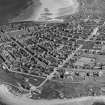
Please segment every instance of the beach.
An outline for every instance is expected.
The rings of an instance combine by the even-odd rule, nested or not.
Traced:
[[[34,100],[30,99],[27,97],[23,95],[22,97],[22,95],[16,96],[9,92],[9,91],[6,85],[2,84],[1,86],[0,84],[0,97],[1,101],[7,104],[8,105],[91,105],[95,100],[104,101],[105,101],[105,96],[97,96],[93,97],[91,96],[78,98],[72,99],[61,99],[47,100],[40,100],[42,99],[38,100]]]

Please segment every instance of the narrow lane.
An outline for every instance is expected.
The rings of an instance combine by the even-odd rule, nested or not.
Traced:
[[[54,68],[54,71],[49,75],[47,77],[45,80],[46,81],[44,81],[36,88],[39,88],[43,86],[47,81],[52,79],[57,72],[58,69],[63,67],[71,58],[73,58],[76,53],[84,46],[82,45],[80,45],[73,53],[72,51],[72,55],[71,53],[66,60],[64,60],[62,64],[58,65],[58,67]],[[97,32],[99,27],[96,27],[91,34],[85,41],[87,41],[91,39],[94,35],[96,35]]]

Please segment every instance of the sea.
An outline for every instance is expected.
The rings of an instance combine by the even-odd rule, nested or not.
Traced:
[[[10,22],[11,24],[11,22],[28,21],[61,21],[62,23],[63,19],[58,19],[57,17],[68,15],[70,15],[78,11],[78,9],[77,9],[79,5],[80,4],[76,1],[78,0],[0,0],[0,24],[4,24]]]
[[[36,16],[36,12],[35,11],[35,15],[32,16],[32,19],[36,21],[43,21],[47,20],[54,21],[52,20],[56,21],[55,20],[59,21],[63,21],[61,19],[57,19],[57,17],[64,16],[65,15],[69,15],[75,13],[77,10],[78,5],[80,5],[75,1],[77,0],[40,0],[41,4],[41,5],[38,11],[37,16]],[[35,16],[37,17],[35,18],[34,19]]]
[[[77,12],[79,4],[77,1],[78,0],[32,0],[33,1],[30,0],[28,1],[32,1],[31,2],[32,3],[28,2],[27,3],[26,9],[25,7],[24,9],[20,11],[19,15],[14,18],[10,19],[11,22],[18,21],[26,20],[27,21],[61,21],[62,23],[63,19],[58,19],[57,17],[68,15],[72,14],[76,12]]]

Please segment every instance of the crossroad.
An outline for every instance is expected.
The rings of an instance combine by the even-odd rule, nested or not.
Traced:
[[[82,43],[76,50],[71,53],[73,54],[68,55],[67,59],[63,61],[63,63],[58,65],[58,67],[55,67],[52,73],[49,74],[51,75],[48,75],[44,81],[38,86],[35,88],[37,89],[43,86],[47,81],[52,79],[56,73],[58,73],[57,69],[58,71],[58,69],[63,67],[68,61],[69,63],[69,60],[73,58],[76,53],[83,47]],[[97,35],[97,32],[99,27],[96,27],[91,34],[91,36],[90,34],[86,40],[83,41],[88,41],[95,35]],[[28,75],[28,74],[20,72],[23,74]],[[9,70],[8,67],[6,68]],[[9,71],[13,72],[12,70]],[[29,75],[31,76],[30,73]],[[18,73],[20,73],[19,71]],[[16,32],[16,31],[15,30],[15,32]],[[62,47],[62,46],[61,45],[61,47]],[[5,66],[6,66],[6,65],[5,64]],[[33,76],[33,75],[32,74],[32,76]]]
[[[54,71],[49,75],[47,77],[44,82],[43,82],[36,88],[39,88],[43,86],[47,81],[52,79],[57,72],[58,69],[63,67],[70,59],[74,57],[74,56],[83,46],[84,45],[80,45],[73,53],[72,51],[72,55],[71,53],[66,60],[64,60],[62,64],[58,65],[58,67],[54,68]],[[92,35],[88,35],[90,36],[84,41],[88,41],[95,35],[97,35],[97,32],[99,27],[98,26],[96,27],[95,28],[91,34]]]

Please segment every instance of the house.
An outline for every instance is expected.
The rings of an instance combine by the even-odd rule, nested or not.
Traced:
[[[93,58],[85,57],[81,57],[75,64],[75,66],[83,67],[84,65],[89,64],[90,65],[95,63],[95,59]]]

